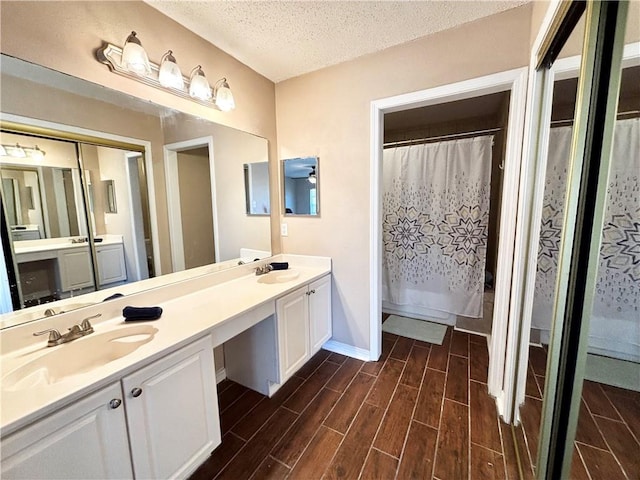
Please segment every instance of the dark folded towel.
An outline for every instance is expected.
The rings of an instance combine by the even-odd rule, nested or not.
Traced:
[[[103,302],[111,300],[118,298],[125,296],[124,295],[120,293],[114,293],[114,294],[110,296],[105,298],[103,301]]]
[[[273,267],[273,270],[286,270],[290,267],[289,266],[288,262],[273,262],[269,264]]]
[[[163,311],[161,307],[138,307],[128,306],[123,309],[123,316],[125,317],[125,321],[134,321],[153,320],[157,319],[161,317]]]

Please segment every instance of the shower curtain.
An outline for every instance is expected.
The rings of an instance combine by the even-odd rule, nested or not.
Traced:
[[[640,118],[616,122],[602,238],[593,311],[591,315],[589,351],[634,361],[640,361]],[[572,127],[551,128],[543,207],[532,321],[532,326],[547,332],[551,327],[557,268],[566,191],[567,171],[570,154]]]
[[[483,136],[474,138],[385,149],[383,155],[383,241],[382,300],[397,305],[423,307],[440,312],[478,318],[482,316],[484,276],[489,214],[491,161],[493,136]]]

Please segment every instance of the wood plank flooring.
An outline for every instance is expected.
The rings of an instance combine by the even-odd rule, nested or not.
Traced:
[[[585,380],[583,387],[581,408],[579,415],[571,474],[571,479],[610,480],[618,479],[635,480],[640,479],[640,393]],[[544,386],[546,362],[546,350],[540,347],[530,346],[530,352],[525,404],[521,410],[522,421],[521,456],[526,479],[532,478],[537,452]]]
[[[227,380],[218,384],[223,434],[223,442],[190,478],[195,479],[218,479],[385,479],[517,479],[517,468],[510,429],[499,421],[493,399],[488,395],[486,386],[488,358],[486,339],[449,329],[441,346],[383,333],[383,357],[377,362],[363,362],[321,350],[270,399]],[[603,428],[613,428],[617,426],[606,424]]]

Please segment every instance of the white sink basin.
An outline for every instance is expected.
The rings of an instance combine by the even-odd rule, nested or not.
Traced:
[[[151,341],[158,329],[149,325],[127,326],[103,333],[94,333],[68,343],[53,347],[49,347],[45,353],[15,369],[2,378],[2,390],[11,391],[21,390],[49,385],[59,382],[71,376],[84,373],[130,354],[143,345]]]
[[[273,271],[269,273],[263,275],[258,278],[258,283],[267,284],[273,284],[284,283],[295,280],[300,276],[300,272],[296,270],[292,270],[281,270]]]

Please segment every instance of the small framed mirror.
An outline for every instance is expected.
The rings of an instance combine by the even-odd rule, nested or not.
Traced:
[[[283,206],[285,215],[295,215],[318,216],[320,203],[319,200],[319,157],[301,157],[283,160]]]
[[[256,162],[243,165],[244,173],[245,199],[245,206],[247,215],[270,215],[270,198],[268,162]]]
[[[103,180],[102,183],[104,187],[105,203],[105,213],[117,213],[116,192],[114,182],[114,180]]]

